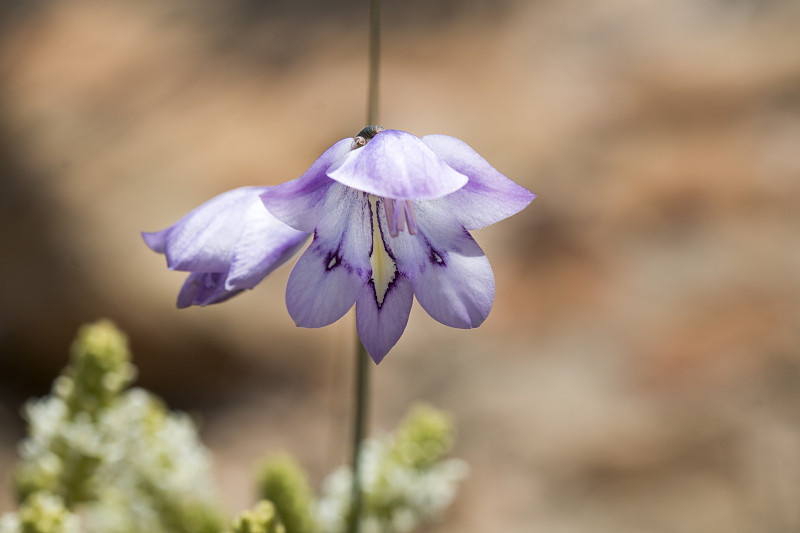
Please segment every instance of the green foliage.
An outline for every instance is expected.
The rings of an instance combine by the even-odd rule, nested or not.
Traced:
[[[311,515],[313,499],[306,475],[300,467],[291,457],[283,455],[265,462],[260,469],[258,477],[258,487],[260,497],[273,503],[288,533],[313,533],[314,525]]]

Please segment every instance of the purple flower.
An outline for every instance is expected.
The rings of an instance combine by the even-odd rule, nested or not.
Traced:
[[[488,226],[522,210],[536,196],[502,175],[466,144],[446,135],[431,135],[419,138],[405,132],[368,126],[354,139],[342,139],[326,151],[299,179],[274,187],[238,189],[213,199],[162,232],[143,235],[151,249],[166,254],[171,269],[192,271],[179,297],[179,306],[214,303],[227,299],[244,288],[251,288],[295,251],[309,233],[315,236],[290,273],[286,294],[287,309],[299,327],[321,327],[337,321],[355,304],[358,335],[374,361],[378,364],[399,339],[406,326],[413,298],[437,321],[456,328],[477,328],[488,315],[494,300],[494,278],[486,256],[467,231]],[[266,210],[254,207],[259,196]]]
[[[286,226],[270,214],[264,207],[259,196],[269,188],[263,187],[242,187],[219,195],[190,212],[173,225],[162,231],[142,234],[146,244],[154,251],[166,254],[168,269],[190,272],[178,296],[177,307],[182,308],[194,305],[203,306],[224,301],[244,290],[253,288],[268,274],[291,258],[302,246],[309,234]]]

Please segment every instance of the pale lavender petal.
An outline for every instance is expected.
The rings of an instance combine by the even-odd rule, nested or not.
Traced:
[[[262,194],[261,199],[268,210],[276,217],[289,226],[302,231],[312,232],[322,218],[325,213],[325,203],[329,187],[335,183],[325,174],[331,166],[337,164],[349,153],[352,142],[351,137],[337,142],[322,154],[312,166],[298,179],[269,188]]]
[[[268,212],[258,197],[254,196],[247,207],[242,206],[245,211],[240,235],[236,244],[225,284],[227,290],[246,288],[253,288],[270,273],[290,259],[303,246],[310,234],[306,232],[299,231],[284,224]]]
[[[493,303],[495,290],[493,272],[482,250],[465,229],[451,218],[451,214],[437,211],[431,202],[419,202],[415,204],[419,230],[417,235],[402,233],[385,241],[395,259],[398,271],[410,280],[416,297],[422,307],[436,320],[451,327],[470,328],[479,326],[489,314]]]
[[[240,293],[244,289],[229,290],[225,289],[225,274],[215,272],[211,273],[197,272],[193,272],[188,276],[179,293],[177,303],[177,308],[185,308],[194,305],[203,306],[222,302]]]
[[[396,199],[434,199],[450,194],[467,184],[467,178],[443,162],[428,146],[415,136],[406,132],[394,130],[386,130],[376,134],[374,138],[363,147],[352,151],[339,164],[332,167],[328,172],[328,176],[345,185],[378,196]]]
[[[401,336],[407,324],[413,301],[413,292],[411,283],[405,278],[398,275],[389,285],[388,289],[383,296],[382,302],[379,306],[374,284],[370,281],[363,287],[356,304],[356,320],[358,333],[361,341],[369,354],[376,364],[380,363],[388,352],[397,342]]]
[[[498,222],[522,210],[535,198],[535,194],[520,186],[499,172],[468,145],[456,138],[445,135],[428,135],[421,139],[439,157],[452,168],[468,177],[469,181],[465,186],[452,194],[438,200],[439,208],[451,213],[468,229],[478,229]]]
[[[147,246],[152,250],[158,253],[165,253],[167,240],[172,229],[172,226],[163,230],[155,232],[141,232],[141,235]]]
[[[365,194],[335,183],[329,190],[327,201],[338,205],[337,209],[328,210],[318,226],[312,243],[299,259],[289,277],[286,294],[287,309],[297,325],[303,327],[321,327],[335,322],[353,306],[362,288],[371,275],[369,256],[372,243],[371,208]]]
[[[271,272],[290,258],[308,238],[309,233],[298,231],[282,223],[266,210],[258,196],[267,189],[262,187],[245,187],[221,194],[192,211],[171,227],[159,232],[141,233],[147,245],[155,251],[166,254],[169,269],[192,272],[182,287],[178,299],[178,306],[205,305],[224,301],[245,289],[252,288]]]
[[[170,270],[213,272],[226,272],[233,258],[234,249],[243,228],[250,220],[253,214],[251,207],[260,203],[258,195],[267,188],[243,187],[220,194],[190,212],[169,228],[161,232],[143,234],[146,244],[158,252],[165,253]],[[272,218],[264,209],[263,216]]]

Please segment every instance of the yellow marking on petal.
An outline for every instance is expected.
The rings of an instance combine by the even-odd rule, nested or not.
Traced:
[[[373,222],[372,226],[373,230],[373,242],[372,253],[370,257],[370,261],[372,268],[372,279],[375,291],[377,301],[379,308],[382,304],[390,284],[395,278],[397,270],[396,265],[394,261],[386,250],[379,228],[379,212],[377,208],[377,200],[374,196],[370,196],[370,202],[372,210]]]

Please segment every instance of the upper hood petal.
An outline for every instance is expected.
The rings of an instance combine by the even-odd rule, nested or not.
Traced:
[[[442,197],[455,192],[467,183],[468,178],[450,167],[416,136],[406,132],[395,130],[385,130],[378,133],[364,147],[353,150],[342,160],[330,167],[327,174],[331,178],[349,187],[378,196],[397,199],[433,199]]]

